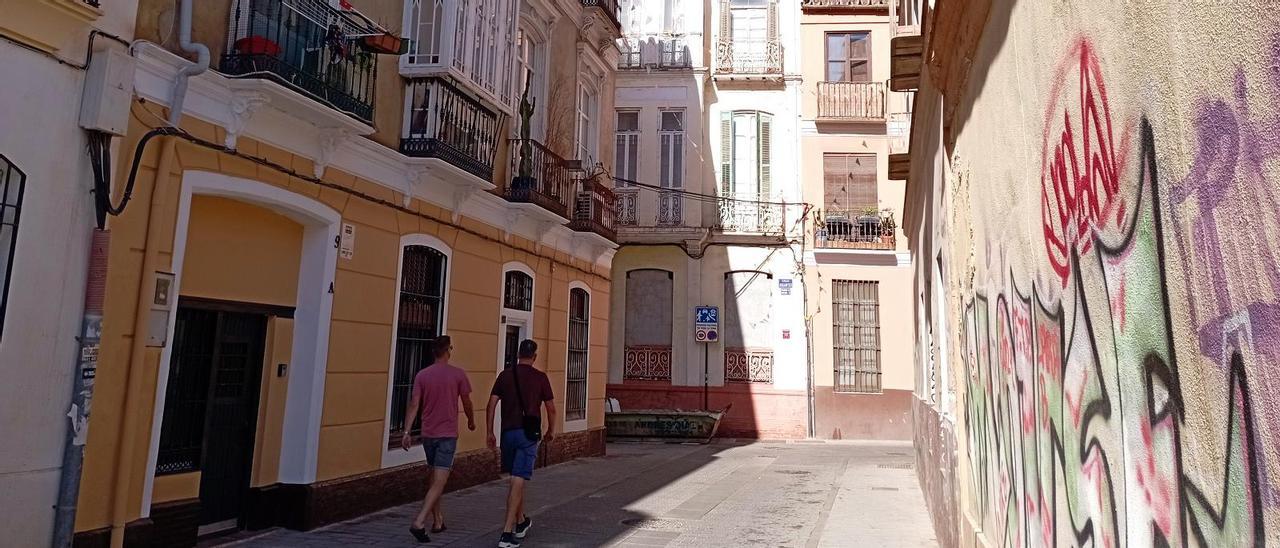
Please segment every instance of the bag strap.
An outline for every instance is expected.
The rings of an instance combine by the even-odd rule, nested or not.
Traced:
[[[520,365],[518,362],[512,366],[511,372],[515,385],[517,400],[519,406],[520,414],[523,419],[526,415],[526,408],[523,402],[522,393],[518,378],[518,369]]]

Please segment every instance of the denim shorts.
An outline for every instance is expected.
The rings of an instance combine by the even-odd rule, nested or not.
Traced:
[[[526,480],[531,480],[537,454],[538,442],[529,440],[522,429],[513,429],[502,432],[501,448],[502,458],[502,471],[516,477],[520,477]]]
[[[423,438],[422,445],[426,454],[426,461],[429,466],[438,469],[448,470],[451,469],[456,451],[457,441],[457,437],[451,437],[447,438]]]

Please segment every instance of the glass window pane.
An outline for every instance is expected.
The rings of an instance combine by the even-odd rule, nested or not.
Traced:
[[[864,59],[868,58],[869,34],[865,33],[857,33],[849,35],[849,50],[848,57],[852,59]]]
[[[618,113],[617,131],[639,131],[639,113],[634,111],[624,111]]]
[[[827,34],[827,57],[828,61],[840,60],[844,60],[848,58],[848,44],[849,36],[845,34]]]
[[[843,61],[829,61],[827,64],[827,75],[826,80],[834,82],[845,81],[848,75],[846,71],[846,63]]]

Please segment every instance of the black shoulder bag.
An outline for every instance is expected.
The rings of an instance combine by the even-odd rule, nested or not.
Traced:
[[[519,375],[518,372],[520,365],[518,364],[513,366],[511,371],[515,385],[516,394],[522,420],[522,428],[525,435],[531,442],[536,442],[540,441],[542,433],[540,415],[527,415],[520,384],[518,379]]]

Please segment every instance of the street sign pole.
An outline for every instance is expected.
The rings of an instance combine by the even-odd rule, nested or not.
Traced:
[[[704,410],[710,411],[709,404],[709,344],[703,344],[704,352]]]
[[[704,381],[703,406],[704,410],[710,411],[709,402],[709,345],[719,340],[719,308],[712,306],[697,306],[695,310],[694,333],[695,341],[702,344],[704,349]]]

